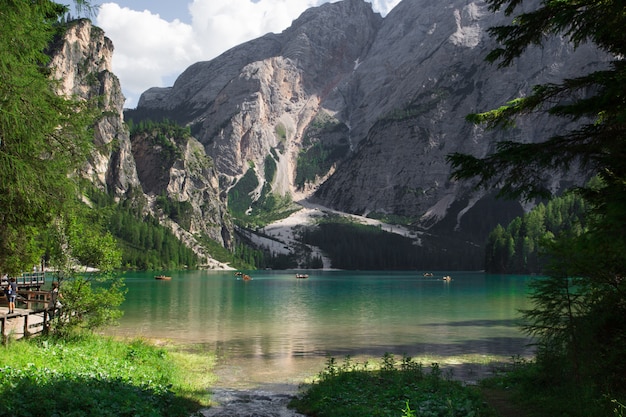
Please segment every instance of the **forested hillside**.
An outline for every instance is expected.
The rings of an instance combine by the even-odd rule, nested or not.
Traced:
[[[488,272],[497,273],[541,273],[547,260],[543,255],[542,242],[549,242],[561,233],[569,233],[576,236],[580,235],[585,229],[584,213],[589,209],[583,198],[573,192],[561,197],[555,198],[546,203],[540,203],[528,213],[511,221],[506,227],[499,225],[490,233],[485,250],[485,268]]]
[[[133,200],[129,199],[121,203],[116,203],[107,195],[92,189],[88,196],[104,218],[103,222],[108,232],[115,237],[122,251],[122,260],[121,265],[123,269],[151,270],[162,269],[194,268],[198,266],[199,258],[191,249],[186,246],[168,229],[160,224],[152,215],[144,213],[141,201],[137,199]]]
[[[379,227],[362,224],[335,216],[329,216],[314,227],[305,228],[301,233],[301,238],[304,243],[321,248],[328,257],[332,259],[332,268],[352,270],[429,270],[482,269],[481,256],[481,247],[470,245],[461,245],[454,239],[443,236],[428,240],[428,244],[418,245],[414,239],[386,231]]]

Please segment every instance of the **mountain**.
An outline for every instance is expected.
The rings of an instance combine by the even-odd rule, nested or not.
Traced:
[[[485,130],[464,121],[467,113],[488,110],[529,92],[534,85],[579,75],[605,63],[608,58],[591,45],[583,45],[576,49],[564,38],[549,39],[542,48],[530,48],[513,66],[501,70],[483,60],[496,45],[486,33],[489,27],[509,21],[502,15],[489,12],[484,1],[452,0],[403,0],[384,18],[373,12],[370,4],[362,0],[345,0],[308,9],[283,33],[269,34],[233,48],[212,60],[194,64],[184,71],[170,88],[151,88],[142,95],[137,108],[124,113],[132,121],[170,119],[188,128],[214,162],[222,196],[228,195],[230,211],[238,211],[241,222],[272,199],[292,200],[318,209],[350,214],[371,223],[374,219],[404,224],[420,246],[429,249],[420,266],[438,267],[454,256],[456,269],[482,268],[484,242],[490,230],[529,209],[533,203],[494,200],[495,190],[475,192],[471,183],[460,183],[450,180],[451,170],[444,157],[456,151],[484,157],[500,139],[537,142],[567,126],[564,122],[539,115],[519,121],[516,127],[505,132]],[[296,221],[287,239],[281,228],[264,227],[262,238],[266,246],[294,253],[293,229],[302,225]],[[578,175],[563,176],[552,172],[540,173],[557,192],[565,186],[585,179]],[[426,257],[441,259],[437,264]]]
[[[219,181],[212,161],[206,154],[202,145],[181,129],[168,129],[161,127],[147,128],[132,136],[123,118],[124,99],[119,81],[110,68],[114,46],[101,29],[92,25],[90,21],[83,19],[71,23],[64,36],[59,38],[51,48],[51,76],[59,80],[58,93],[79,98],[91,103],[101,115],[93,127],[95,150],[86,162],[80,175],[92,182],[97,188],[110,194],[119,202],[123,201],[139,206],[145,215],[149,214],[157,218],[200,257],[203,263],[211,267],[225,267],[212,259],[198,240],[198,236],[206,236],[227,248],[233,248],[233,225],[218,186]],[[184,219],[174,218],[162,207],[174,204],[186,208]]]
[[[607,60],[594,46],[584,45],[576,49],[565,39],[552,39],[542,48],[529,49],[513,66],[501,70],[483,60],[496,45],[488,36],[487,28],[507,21],[503,15],[489,12],[484,1],[450,0],[404,0],[384,18],[372,11],[370,4],[362,0],[346,0],[309,9],[281,34],[270,34],[235,47],[211,61],[195,63],[180,75],[171,88],[152,88],[143,94],[133,117],[167,117],[189,127],[214,161],[223,185],[232,187],[253,173],[255,187],[247,189],[253,202],[269,192],[346,213],[378,219],[399,219],[421,233],[420,244],[438,246],[437,242],[453,240],[467,249],[470,261],[458,267],[480,267],[482,249],[488,232],[499,223],[507,222],[533,204],[494,200],[494,192],[474,191],[471,184],[452,181],[445,156],[456,151],[484,157],[497,140],[540,141],[566,126],[563,122],[538,116],[520,121],[515,128],[506,132],[491,132],[465,122],[466,114],[490,109],[529,91],[534,85],[576,76]],[[565,177],[545,172],[554,190],[583,179],[578,176]]]

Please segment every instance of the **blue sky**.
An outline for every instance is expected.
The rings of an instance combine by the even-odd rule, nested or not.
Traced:
[[[113,42],[115,49],[113,57],[113,71],[119,77],[126,100],[126,107],[134,109],[142,92],[151,87],[171,86],[178,75],[193,63],[212,59],[232,47],[270,32],[279,33],[285,29],[306,9],[325,3],[330,0],[115,0],[111,1],[91,1],[99,7],[93,20]],[[385,16],[401,0],[365,0],[371,3],[375,11]]]

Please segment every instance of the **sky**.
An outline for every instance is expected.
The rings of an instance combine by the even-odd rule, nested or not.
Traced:
[[[193,63],[212,59],[232,47],[272,32],[279,33],[288,27],[305,9],[333,1],[325,0],[118,0],[110,2],[91,1],[98,7],[91,18],[114,43],[113,72],[119,77],[126,100],[125,108],[135,108],[142,92],[151,87],[165,87],[173,85],[176,78]],[[373,10],[384,16],[401,0],[364,0],[372,4]]]

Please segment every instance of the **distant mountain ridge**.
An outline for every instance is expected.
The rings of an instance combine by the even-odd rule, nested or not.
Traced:
[[[505,223],[528,207],[518,202],[495,201],[491,191],[473,192],[472,184],[452,182],[445,156],[456,151],[482,156],[492,149],[496,140],[509,139],[526,142],[540,141],[565,126],[564,122],[540,116],[522,120],[508,132],[491,132],[465,122],[467,113],[488,110],[529,91],[533,85],[575,76],[607,61],[607,57],[588,44],[575,49],[564,39],[551,39],[543,47],[530,50],[512,66],[501,70],[483,60],[495,46],[486,28],[508,21],[503,15],[489,12],[485,1],[451,0],[403,0],[384,18],[372,11],[371,4],[361,0],[345,0],[308,9],[281,34],[269,34],[238,46],[209,61],[196,63],[183,72],[171,88],[150,88],[141,97],[137,108],[125,113],[134,120],[167,118],[189,128],[213,162],[221,200],[244,178],[256,177],[256,187],[248,192],[252,201],[264,199],[270,194],[309,202],[342,212],[384,219],[397,219],[424,233],[419,240],[422,245],[434,245],[444,237],[468,248],[472,262],[466,266],[474,268],[489,231],[498,223]],[[566,178],[545,172],[555,192],[571,182],[582,181],[576,175]]]

